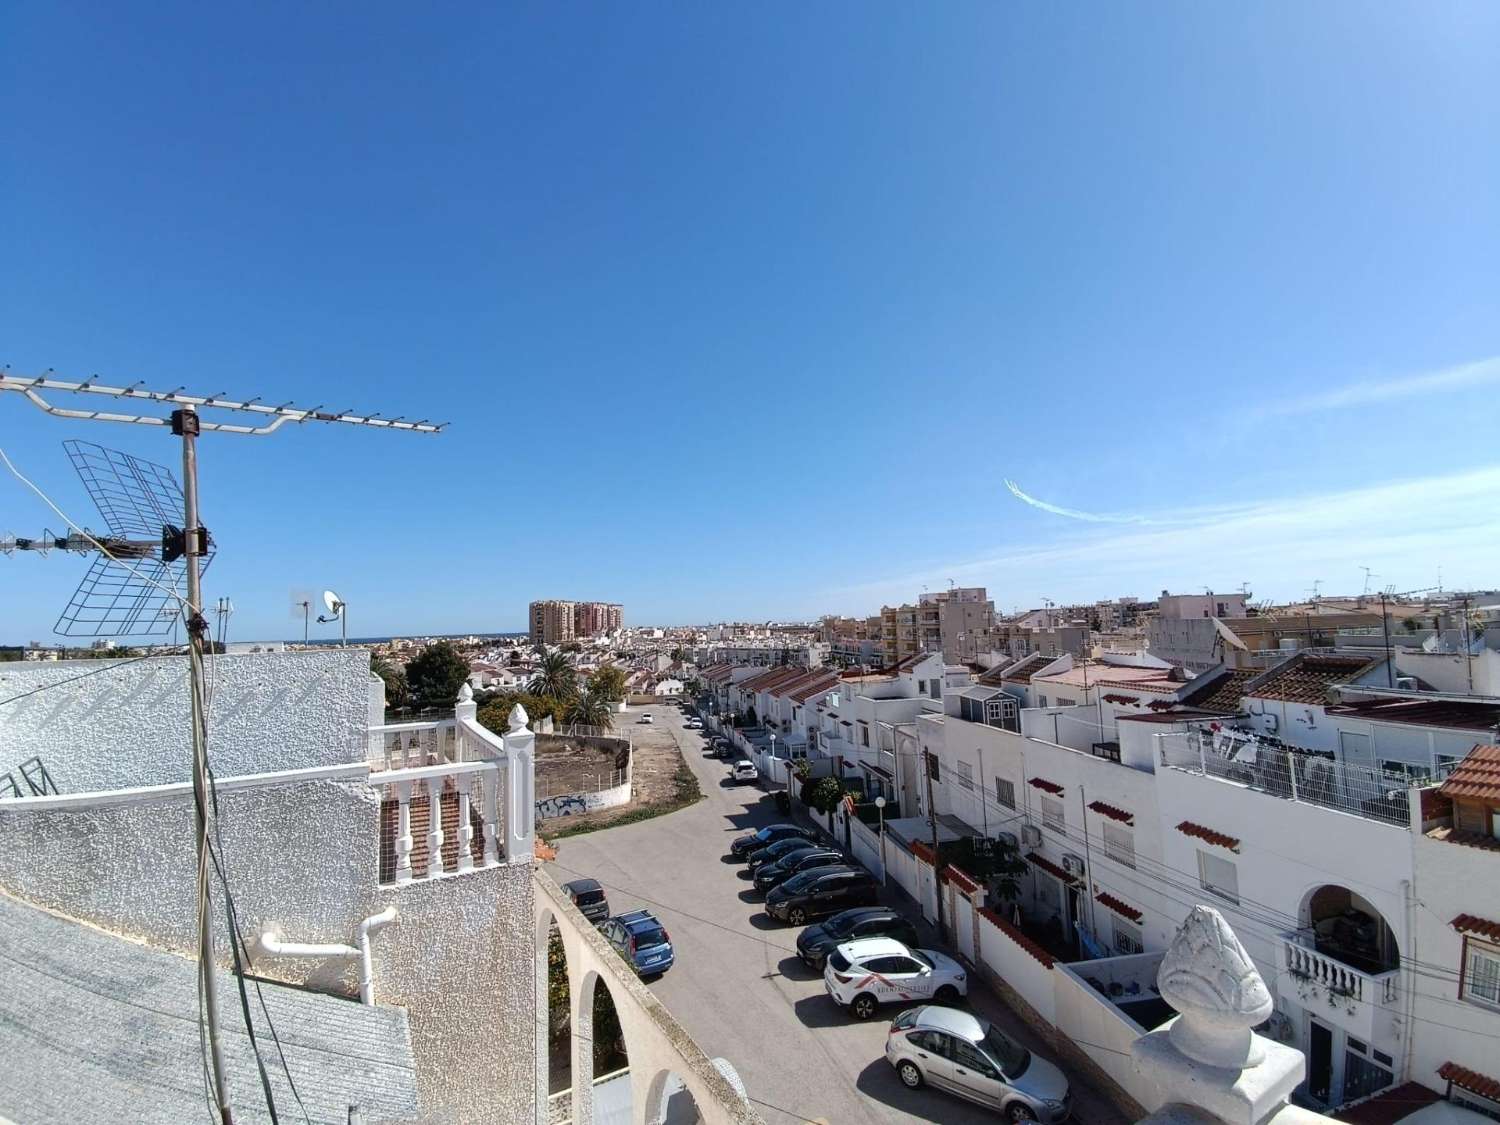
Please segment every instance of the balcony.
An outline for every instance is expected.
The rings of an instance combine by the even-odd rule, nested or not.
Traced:
[[[1276,988],[1286,998],[1296,997],[1299,1003],[1320,1019],[1338,1026],[1348,1034],[1377,1046],[1389,1043],[1399,1013],[1400,971],[1396,969],[1376,974],[1363,971],[1312,947],[1304,934],[1283,935],[1281,965],[1284,976]]]

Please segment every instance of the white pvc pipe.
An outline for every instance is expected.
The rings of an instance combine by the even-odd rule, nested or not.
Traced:
[[[265,931],[260,935],[259,946],[265,952],[273,957],[360,959],[360,1001],[367,1005],[374,1005],[372,952],[370,938],[398,918],[396,908],[392,906],[361,921],[355,928],[356,946],[337,944],[310,944],[286,942],[274,931]]]

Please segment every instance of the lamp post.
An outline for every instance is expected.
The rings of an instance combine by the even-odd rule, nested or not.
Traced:
[[[883,795],[878,795],[874,802],[879,814],[879,830],[880,852],[882,868],[882,885],[886,884],[887,879],[886,870],[886,860],[884,838],[884,808],[887,802]]]
[[[772,778],[774,782],[774,770],[776,758],[774,750],[774,745],[776,738],[775,731],[769,732],[770,749],[769,753],[770,757],[770,766],[772,773]]]

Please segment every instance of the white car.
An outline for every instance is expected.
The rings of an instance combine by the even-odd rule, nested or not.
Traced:
[[[747,759],[742,759],[734,763],[732,770],[732,777],[735,782],[755,782],[758,778],[758,771],[756,766]]]
[[[840,945],[828,957],[824,972],[825,987],[832,999],[859,1019],[870,1019],[881,1004],[931,1000],[939,1004],[951,1005],[967,993],[966,971],[962,965],[937,951],[911,948],[894,939],[877,937],[857,940]]]
[[[638,724],[650,724],[654,723],[654,719],[652,715],[648,714],[643,714],[637,720]]]
[[[703,725],[702,721],[697,718],[690,718],[685,721],[685,729],[694,730],[702,729]]]

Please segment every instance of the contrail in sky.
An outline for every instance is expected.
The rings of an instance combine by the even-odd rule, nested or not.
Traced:
[[[1028,505],[1049,513],[1069,518],[1092,523],[1149,525],[1156,522],[1143,517],[1131,515],[1115,515],[1094,513],[1058,506],[1031,496],[1021,489],[1017,483],[1007,478],[1003,481],[1009,491],[1018,499]]]

